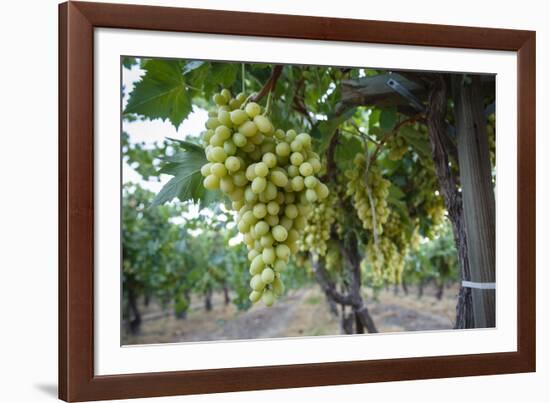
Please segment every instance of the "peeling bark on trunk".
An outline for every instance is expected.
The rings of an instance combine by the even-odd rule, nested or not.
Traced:
[[[229,291],[227,286],[224,286],[223,288],[224,298],[224,302],[226,306],[230,304],[231,300],[229,295]]]
[[[402,283],[402,287],[404,292],[404,294],[408,296],[408,292],[409,293],[407,284],[403,281]]]
[[[150,302],[150,294],[148,293],[146,293],[144,297],[144,306],[147,307],[149,306]]]
[[[418,299],[422,298],[424,289],[424,280],[421,280],[418,285],[417,293],[417,297]]]
[[[177,319],[182,319],[182,320],[187,318],[187,311],[181,311],[180,313],[176,312],[175,315]]]
[[[211,311],[212,309],[212,299],[211,301],[212,295],[212,291],[213,290],[209,289],[205,292],[204,297],[205,311]]]
[[[360,256],[357,247],[357,240],[354,232],[350,231],[346,236],[346,241],[340,241],[342,251],[347,260],[351,270],[352,282],[350,289],[350,294],[352,297],[352,308],[362,324],[366,328],[369,333],[376,333],[378,332],[370,315],[361,295],[361,283]]]
[[[338,306],[336,303],[336,302],[329,298],[325,295],[327,303],[329,307],[329,310],[333,316],[338,317],[339,315]]]
[[[348,259],[352,272],[352,283],[350,284],[349,291],[345,294],[338,291],[335,285],[330,279],[321,258],[312,258],[312,265],[314,273],[318,282],[328,299],[342,305],[342,329],[348,334],[350,327],[348,321],[351,321],[351,329],[355,321],[356,331],[362,333],[364,328],[370,333],[376,333],[378,332],[373,320],[360,294],[361,286],[360,276],[359,257],[355,244],[355,249],[348,250],[347,245],[344,254]],[[352,313],[347,317],[344,307],[351,306]],[[352,262],[358,265],[353,266]],[[353,238],[356,242],[354,235]]]
[[[364,334],[364,328],[362,320],[360,318],[358,313],[356,312],[354,312],[355,326],[355,334]]]
[[[133,317],[129,319],[130,330],[132,334],[137,334],[139,333],[142,320],[137,304],[137,299],[133,290],[132,287],[129,287],[128,295],[128,299],[130,311]]]
[[[345,334],[354,334],[354,329],[353,324],[354,326],[355,314],[351,313],[346,315],[345,314],[342,316],[341,325],[342,332]]]
[[[355,309],[355,313],[362,325],[367,329],[368,333],[377,333],[378,331],[370,314],[366,306],[362,305],[359,309]]]
[[[445,82],[441,75],[433,81],[428,100],[428,127],[434,165],[441,190],[453,229],[454,238],[459,260],[461,279],[468,279],[470,275],[468,256],[468,248],[464,226],[462,202],[462,197],[458,189],[458,180],[453,173],[449,165],[449,156],[451,155],[458,161],[456,149],[449,149],[449,143],[446,139],[446,127],[445,118],[447,102],[447,90]],[[473,304],[470,290],[460,286],[457,304],[455,328],[474,328],[473,313]]]
[[[437,289],[436,298],[439,300],[441,300],[443,296],[444,292],[445,284],[442,282],[438,284]]]

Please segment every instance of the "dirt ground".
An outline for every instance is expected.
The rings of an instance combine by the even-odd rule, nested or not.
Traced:
[[[278,300],[273,307],[267,308],[260,303],[255,305],[247,311],[239,312],[234,305],[224,305],[222,293],[213,296],[213,310],[208,312],[204,308],[202,300],[194,297],[186,319],[177,319],[171,312],[164,312],[153,302],[147,307],[142,307],[143,317],[140,334],[133,335],[123,332],[122,345],[246,339],[325,335],[340,335],[340,320],[330,312],[329,305],[318,286],[313,287],[290,291],[287,295]],[[417,298],[416,289],[411,289],[407,296],[401,289],[396,296],[392,289],[381,291],[375,300],[370,292],[365,295],[367,305],[379,332],[392,332],[451,329],[454,321],[457,291],[457,287],[447,288],[441,300],[436,300],[436,288],[426,287],[422,298]]]

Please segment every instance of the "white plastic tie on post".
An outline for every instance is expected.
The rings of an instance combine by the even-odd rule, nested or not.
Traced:
[[[496,283],[494,282],[478,282],[466,281],[462,281],[462,286],[467,288],[484,289],[484,290],[491,289],[496,289]]]

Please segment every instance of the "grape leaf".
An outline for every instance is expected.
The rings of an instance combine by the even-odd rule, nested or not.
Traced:
[[[356,136],[352,135],[343,135],[339,137],[337,147],[336,145],[334,156],[336,163],[344,170],[352,166],[356,154],[364,152],[363,148],[363,144],[361,140]]]
[[[159,118],[163,120],[168,119],[177,129],[184,119],[188,116],[192,109],[191,97],[186,88],[184,78],[182,72],[182,62],[178,60],[169,60],[153,59],[146,62],[143,67],[146,72],[144,76],[137,82],[130,96],[124,113],[136,113],[150,119],[154,119]]]
[[[212,63],[211,66],[210,79],[215,83],[219,84],[225,88],[229,88],[233,83],[236,79],[239,69],[239,65],[235,63]]]
[[[123,56],[122,59],[122,64],[125,68],[130,69],[132,68],[132,66],[137,64],[137,59],[133,57],[125,56]]]
[[[392,184],[389,189],[389,196],[397,200],[401,200],[405,197],[405,193],[398,187],[393,184]]]
[[[320,154],[324,152],[329,143],[332,136],[335,132],[339,125],[341,124],[351,117],[355,112],[355,108],[351,108],[339,115],[330,117],[326,120],[318,122],[313,128],[311,134],[312,137],[316,143],[316,151]]]
[[[178,143],[179,146],[188,151],[199,152],[204,153],[204,152],[203,148],[199,145],[192,142],[179,139],[169,138],[167,139]]]
[[[431,148],[427,138],[424,134],[407,125],[402,127],[399,131],[399,133],[415,150],[421,157],[426,158],[431,158]]]
[[[379,119],[380,128],[384,130],[385,131],[391,131],[397,122],[398,117],[397,116],[397,112],[396,108],[385,108],[387,109],[382,109]]]
[[[168,158],[159,172],[174,176],[164,186],[159,192],[153,201],[152,205],[160,205],[172,200],[176,197],[183,201],[191,200],[197,201],[204,192],[202,184],[202,176],[200,172],[201,167],[207,162],[203,151],[193,151],[188,150],[177,153]]]
[[[211,191],[204,188],[202,175],[200,171],[201,167],[208,162],[205,156],[204,151],[199,145],[191,142],[182,140],[170,139],[178,144],[181,149],[173,155],[165,158],[164,163],[159,172],[173,176],[164,186],[159,192],[153,201],[151,205],[160,205],[177,198],[183,201],[187,201],[200,202],[201,208],[209,205],[216,201],[222,200],[222,196],[220,192],[216,191]]]

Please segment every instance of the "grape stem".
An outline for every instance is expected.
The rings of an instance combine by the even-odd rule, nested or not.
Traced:
[[[187,90],[189,89],[197,91],[201,91],[201,89],[187,84],[184,84],[184,86]]]
[[[277,81],[281,75],[284,65],[275,65],[271,75],[262,88],[259,93],[258,93],[251,99],[255,102],[259,101],[266,95],[274,89]]]
[[[350,120],[348,123],[357,131],[355,132],[347,131],[351,134],[356,134],[360,136],[360,137],[364,137],[372,142],[378,146],[379,144],[379,142],[373,138],[373,137],[366,133],[362,131],[356,123]]]
[[[266,103],[266,107],[264,112],[263,114],[264,116],[268,115],[268,114],[270,110],[272,94],[272,91],[269,91]]]
[[[245,108],[243,107],[256,96],[256,92],[255,94],[254,92],[250,94],[245,100],[241,106],[241,108]]]
[[[337,169],[334,157],[335,150],[338,143],[339,129],[337,129],[331,138],[329,144],[327,148],[326,155],[327,167],[325,175],[321,178],[323,182],[330,181],[335,179]]]
[[[242,81],[242,93],[244,93],[246,92],[245,75],[245,63],[241,63]]]
[[[303,115],[313,128],[315,123],[314,118],[311,117],[305,105],[303,94],[305,79],[303,75],[302,75],[296,86],[295,94],[292,101],[292,105],[295,110]]]
[[[376,148],[372,154],[370,159],[370,163],[374,162],[378,153],[382,147],[392,136],[396,135],[401,127],[407,124],[412,124],[418,121],[425,121],[424,115],[420,114],[404,120],[396,124],[393,129],[384,136],[378,143]]]
[[[365,138],[365,158],[366,162],[365,175],[364,181],[371,210],[373,231],[373,235],[375,243],[375,247],[378,254],[379,244],[379,240],[377,226],[376,209],[375,211],[374,201],[371,188],[368,182],[368,175],[372,160],[373,159],[369,156],[369,152],[367,140]],[[379,149],[380,145],[379,143],[373,154]]]

